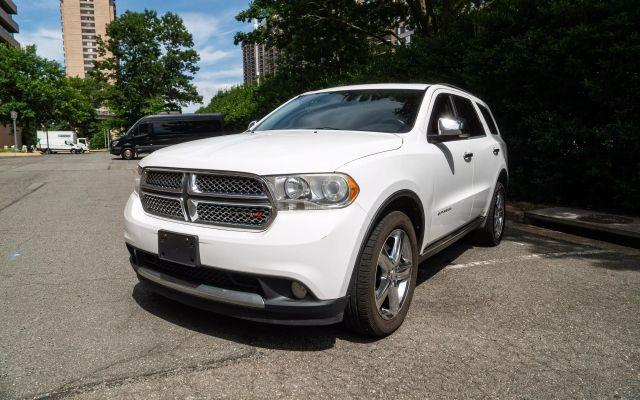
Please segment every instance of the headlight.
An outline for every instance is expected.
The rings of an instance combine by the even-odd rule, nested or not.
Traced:
[[[349,176],[344,174],[311,174],[305,175],[270,176],[266,178],[277,204],[278,210],[313,209],[342,208],[347,206],[353,202],[359,193],[359,188],[355,181]]]
[[[138,165],[137,170],[137,174],[134,179],[134,192],[138,194],[139,194],[140,188],[141,177],[143,172],[143,168],[142,167]]]
[[[114,141],[113,141],[111,145],[113,146],[111,147],[115,147],[120,143],[118,142],[120,141],[116,140]]]

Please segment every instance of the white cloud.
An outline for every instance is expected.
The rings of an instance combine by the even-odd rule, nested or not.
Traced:
[[[226,78],[235,78],[242,79],[243,75],[243,70],[242,66],[238,66],[231,68],[222,70],[208,71],[202,71],[197,74],[197,78],[201,80],[210,80]]]
[[[197,50],[201,58],[200,65],[209,65],[214,64],[219,61],[237,54],[237,50],[222,50],[216,49],[212,46],[207,46]]]
[[[203,104],[192,104],[184,108],[182,112],[189,113],[194,112],[202,106],[208,104],[212,98],[218,91],[228,89],[241,83],[242,83],[242,79],[239,79],[238,82],[224,82],[213,80],[201,80],[193,82],[199,93],[203,98]]]
[[[58,29],[39,28],[34,32],[23,32],[16,35],[16,38],[23,46],[33,44],[37,45],[37,52],[40,56],[63,63],[64,61],[64,55],[62,35],[62,31]]]
[[[180,13],[181,16],[187,29],[193,36],[195,45],[198,47],[204,44],[210,38],[219,34],[220,25],[219,20],[215,17],[205,15],[207,14],[195,13]]]

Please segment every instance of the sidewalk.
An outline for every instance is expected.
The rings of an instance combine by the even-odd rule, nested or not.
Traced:
[[[534,224],[550,224],[557,228],[562,229],[578,230],[586,233],[597,234],[601,234],[609,237],[615,241],[615,239],[621,240],[628,243],[635,243],[635,245],[640,245],[640,218],[631,217],[585,210],[561,207],[525,211],[524,215],[528,221]]]
[[[26,157],[41,156],[42,154],[38,152],[28,153],[24,153],[20,152],[16,153],[12,152],[0,152],[0,157]]]

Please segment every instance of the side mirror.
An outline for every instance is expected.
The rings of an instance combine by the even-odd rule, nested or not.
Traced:
[[[430,138],[439,141],[445,141],[454,139],[463,138],[469,137],[469,135],[462,132],[465,126],[464,120],[456,118],[450,117],[441,117],[438,121],[438,135],[431,135]]]
[[[252,128],[256,126],[258,121],[254,120],[250,122],[248,126],[248,130],[251,131],[252,131]]]

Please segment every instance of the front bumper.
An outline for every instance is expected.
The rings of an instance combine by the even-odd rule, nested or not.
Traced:
[[[121,155],[122,148],[118,147],[111,147],[110,152],[110,153],[114,155],[119,156]]]
[[[365,224],[366,214],[357,203],[343,209],[303,211],[281,211],[268,229],[262,232],[203,226],[151,216],[144,212],[138,196],[133,192],[125,209],[125,240],[129,247],[155,256],[158,252],[158,231],[163,230],[197,236],[199,240],[200,261],[201,265],[231,273],[245,274],[272,279],[296,280],[306,286],[311,294],[310,300],[294,300],[290,298],[263,296],[264,308],[215,299],[218,291],[214,288],[201,288],[207,293],[195,292],[184,287],[195,288],[202,282],[188,281],[167,283],[166,277],[150,276],[140,269],[133,253],[132,262],[141,280],[168,297],[199,307],[244,318],[283,323],[295,323],[305,321],[316,324],[332,323],[341,319],[353,266],[360,246],[361,229]]]

